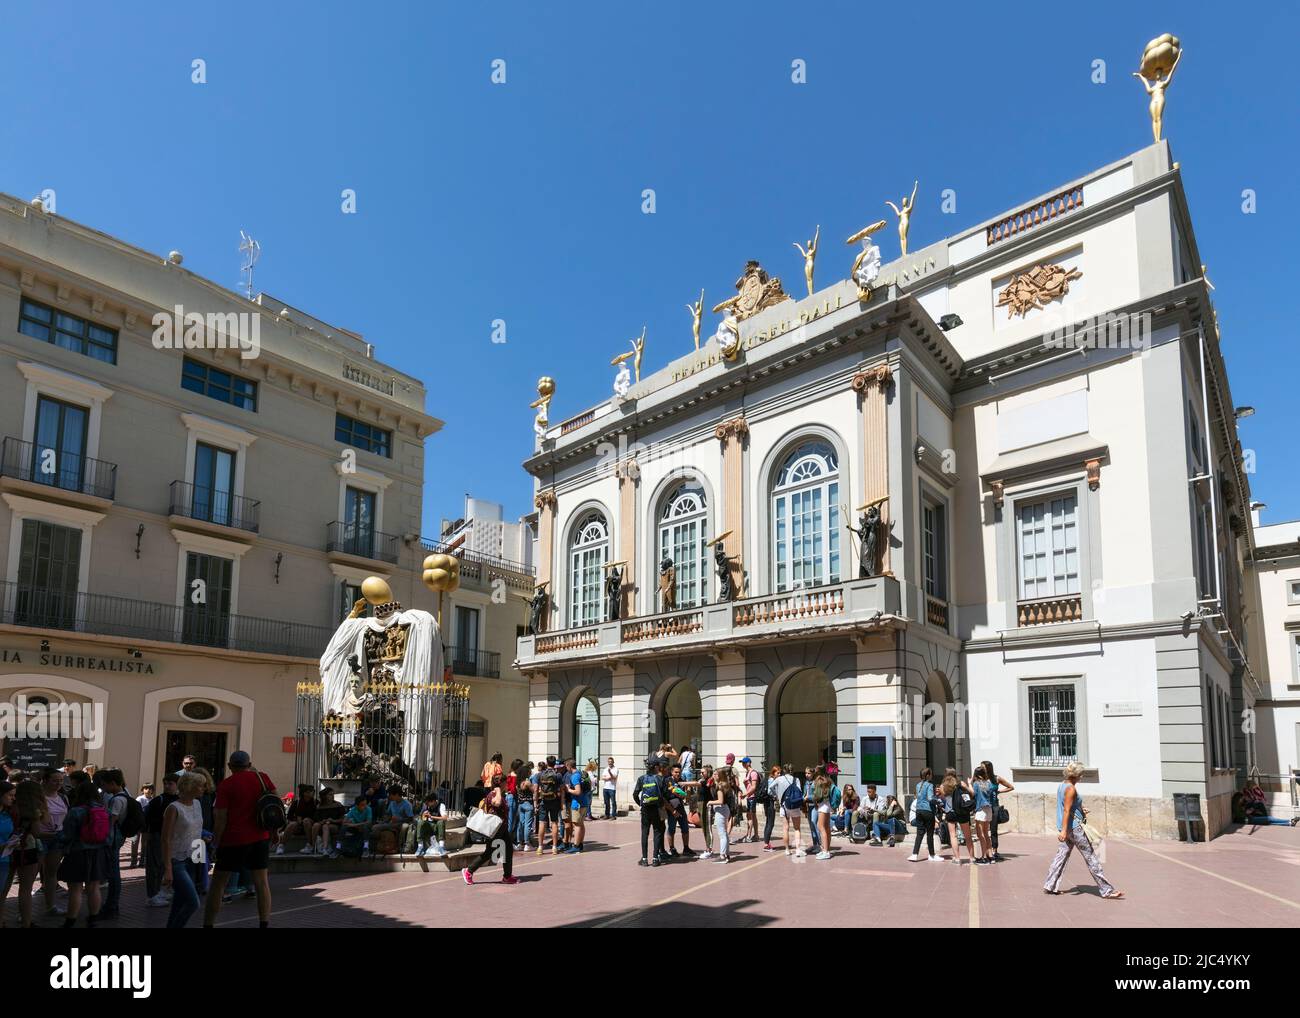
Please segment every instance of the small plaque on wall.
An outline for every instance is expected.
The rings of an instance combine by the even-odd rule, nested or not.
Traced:
[[[1139,716],[1143,713],[1141,701],[1115,701],[1103,703],[1103,717]]]
[[[842,740],[841,747],[841,754],[846,755],[852,754],[853,750],[853,740]]]

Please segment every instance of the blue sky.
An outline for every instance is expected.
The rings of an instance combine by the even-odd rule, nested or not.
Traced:
[[[1235,401],[1260,411],[1242,424],[1243,445],[1256,452],[1253,496],[1269,503],[1264,522],[1300,518],[1295,436],[1297,312],[1278,297],[1296,290],[1296,84],[1288,51],[1300,22],[1290,3],[1262,13],[1195,3],[929,4],[909,10],[856,3],[589,2],[229,3],[14,4],[0,80],[9,99],[0,127],[0,189],[26,197],[54,187],[59,213],[159,253],[181,248],[188,268],[236,289],[241,227],[263,244],[257,287],[377,343],[379,359],[426,380],[429,412],[448,423],[428,444],[424,533],[435,534],[440,516],[459,516],[464,492],[504,502],[509,517],[531,510],[530,481],[519,465],[532,448],[531,401],[539,374],[556,377],[555,421],[604,399],[613,377],[608,360],[647,325],[646,372],[691,349],[686,303],[704,287],[710,304],[725,297],[748,257],[794,282],[802,264],[792,245],[821,223],[828,253],[921,178],[911,246],[917,249],[1150,143],[1145,94],[1131,75],[1145,41],[1166,30],[1181,36],[1186,53],[1170,91],[1165,133],[1182,168],[1200,248],[1214,282]],[[956,189],[956,215],[940,214],[941,189]],[[341,214],[342,189],[356,189],[358,214]],[[190,83],[193,59],[206,60],[207,84]],[[1242,214],[1242,189],[1258,193],[1258,213]],[[1107,61],[1107,83],[1091,82],[1093,60]],[[656,214],[641,213],[643,189],[656,191]],[[790,81],[794,59],[806,61],[806,84]],[[506,321],[506,343],[492,343],[492,320]],[[506,84],[489,80],[495,59],[505,60]],[[818,283],[831,281],[831,255]]]

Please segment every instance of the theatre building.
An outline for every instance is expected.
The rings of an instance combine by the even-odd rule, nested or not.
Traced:
[[[435,596],[420,583],[420,562],[438,544],[419,540],[426,439],[442,425],[425,411],[424,384],[377,361],[371,343],[261,294],[251,301],[192,273],[175,258],[152,254],[8,196],[0,200],[0,703],[98,704],[106,729],[95,738],[7,738],[3,747],[25,767],[71,759],[123,768],[131,787],[177,769],[187,753],[220,775],[229,752],[242,747],[282,787],[292,780],[297,686],[317,682],[318,657],[368,575],[382,575],[405,606],[435,610]],[[487,620],[475,611],[501,572],[525,593],[531,585],[517,565],[479,554],[463,563],[463,585],[443,609],[468,646],[445,639],[458,682],[498,683],[501,645],[492,650]],[[517,695],[485,697],[508,739],[524,740],[526,691],[516,676]],[[192,344],[168,345],[153,321],[157,313],[201,316]],[[480,754],[497,721],[477,711],[471,691],[471,731]],[[517,597],[506,642],[510,652],[525,614]],[[256,347],[230,348],[237,333]]]
[[[649,339],[647,358],[674,346],[689,352],[579,415],[543,424],[526,467],[536,486],[538,579],[550,594],[543,631],[518,640],[518,667],[531,678],[529,752],[617,757],[628,786],[647,751],[663,741],[696,744],[705,762],[733,753],[767,764],[837,761],[841,783],[873,783],[909,797],[921,767],[971,769],[984,758],[1017,787],[1007,799],[1013,829],[1040,832],[1055,825],[1055,793],[1063,765],[1078,760],[1095,830],[1174,838],[1174,794],[1194,793],[1211,834],[1225,826],[1234,781],[1252,762],[1254,746],[1234,720],[1262,694],[1243,651],[1243,561],[1250,557],[1249,493],[1214,315],[1179,171],[1163,141],[1048,191],[990,220],[934,242],[937,199],[922,199],[911,224],[914,251],[900,258],[893,228],[875,235],[887,257],[869,288],[849,278],[791,298],[754,262],[737,284],[736,333],[723,329],[694,351],[690,337]],[[849,275],[851,252],[836,266],[826,237],[817,271],[828,280]],[[618,574],[617,612],[607,603],[609,575]],[[782,270],[789,291],[801,265],[785,261]],[[772,237],[772,250],[787,258],[788,238]]]

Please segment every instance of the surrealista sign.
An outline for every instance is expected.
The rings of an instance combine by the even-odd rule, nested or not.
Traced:
[[[141,659],[104,658],[96,656],[27,651],[16,649],[0,649],[0,664],[21,664],[58,669],[70,669],[151,675],[155,673],[154,662]]]

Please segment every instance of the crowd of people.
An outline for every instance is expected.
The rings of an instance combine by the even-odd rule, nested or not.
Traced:
[[[267,875],[269,853],[284,854],[292,838],[302,838],[301,854],[352,857],[399,852],[439,858],[447,853],[448,793],[435,790],[412,804],[401,789],[373,782],[345,808],[332,789],[303,784],[282,799],[268,776],[253,767],[247,753],[238,750],[229,757],[229,776],[219,783],[189,756],[179,769],[132,797],[120,769],[66,765],[25,774],[0,759],[0,925],[9,892],[16,885],[20,924],[34,927],[39,916],[71,928],[85,907],[88,927],[119,916],[123,847],[131,845],[130,867],[142,861],[147,905],[169,908],[167,927],[183,928],[203,903],[203,925],[213,926],[222,904],[240,894],[256,898],[260,925],[268,926],[272,901]],[[829,861],[836,837],[890,849],[912,836],[910,861],[998,864],[998,827],[1008,819],[998,795],[1015,788],[985,760],[967,777],[949,768],[940,778],[923,769],[908,808],[874,784],[842,786],[833,760],[797,772],[790,764],[757,768],[750,757],[728,754],[719,766],[699,762],[692,747],[664,745],[647,757],[631,791],[640,820],[640,867],[700,858],[730,863],[734,846],[761,842],[763,852],[783,851],[793,861]],[[477,785],[466,791],[465,811],[483,843],[480,854],[460,872],[467,885],[488,861],[502,865],[502,883],[514,885],[513,860],[517,853],[582,854],[588,822],[619,820],[619,769],[612,756],[603,765],[549,756],[537,763],[514,759],[507,768],[498,753],[485,763]],[[1057,847],[1043,891],[1056,895],[1068,857],[1078,849],[1104,898],[1123,897],[1106,879],[1085,828],[1087,813],[1077,783],[1083,768],[1069,764],[1057,792]],[[772,843],[780,820],[782,847]],[[697,831],[702,843],[698,851],[690,843]]]
[[[727,754],[721,766],[699,763],[692,747],[663,744],[645,759],[645,768],[632,785],[632,798],[640,817],[640,867],[655,867],[678,860],[700,858],[729,864],[735,844],[761,843],[763,852],[782,851],[794,861],[831,861],[833,839],[842,838],[891,849],[912,835],[910,862],[1000,864],[999,825],[1008,821],[998,795],[1015,789],[988,761],[982,761],[968,778],[950,767],[937,779],[929,767],[922,770],[908,810],[898,798],[869,783],[860,793],[851,783],[840,787],[838,768],[832,760],[804,768],[801,776],[789,763],[758,769],[751,758]],[[513,859],[520,852],[581,854],[597,786],[603,801],[602,820],[618,820],[618,767],[611,756],[603,768],[593,759],[581,767],[576,760],[550,756],[538,763],[514,759],[507,769],[498,753],[483,766],[473,805],[494,818],[480,854],[461,874],[468,885],[480,867],[491,859],[503,864],[503,883],[514,884]],[[1078,849],[1105,898],[1124,896],[1107,882],[1085,830],[1086,811],[1076,785],[1083,768],[1074,763],[1066,768],[1058,792],[1057,824],[1059,847],[1043,889],[1056,895],[1068,855]],[[697,829],[703,841],[702,851],[693,850],[689,840]],[[782,825],[782,847],[772,844],[778,818]]]
[[[24,772],[1,760],[4,776],[0,783],[0,921],[3,926],[9,892],[17,885],[17,913],[22,928],[46,925],[76,926],[85,907],[85,924],[90,927],[120,917],[123,847],[132,847],[127,866],[143,865],[146,905],[169,908],[167,928],[185,927],[205,897],[203,925],[213,926],[222,904],[240,893],[257,899],[260,924],[268,926],[271,904],[266,858],[276,817],[266,815],[268,797],[277,808],[280,801],[269,777],[253,768],[247,753],[238,750],[228,758],[230,774],[219,783],[191,757],[184,758],[180,771],[163,776],[159,794],[153,784],[144,785],[137,796],[129,793],[121,769],[82,767],[74,760],[66,760],[63,767]]]

